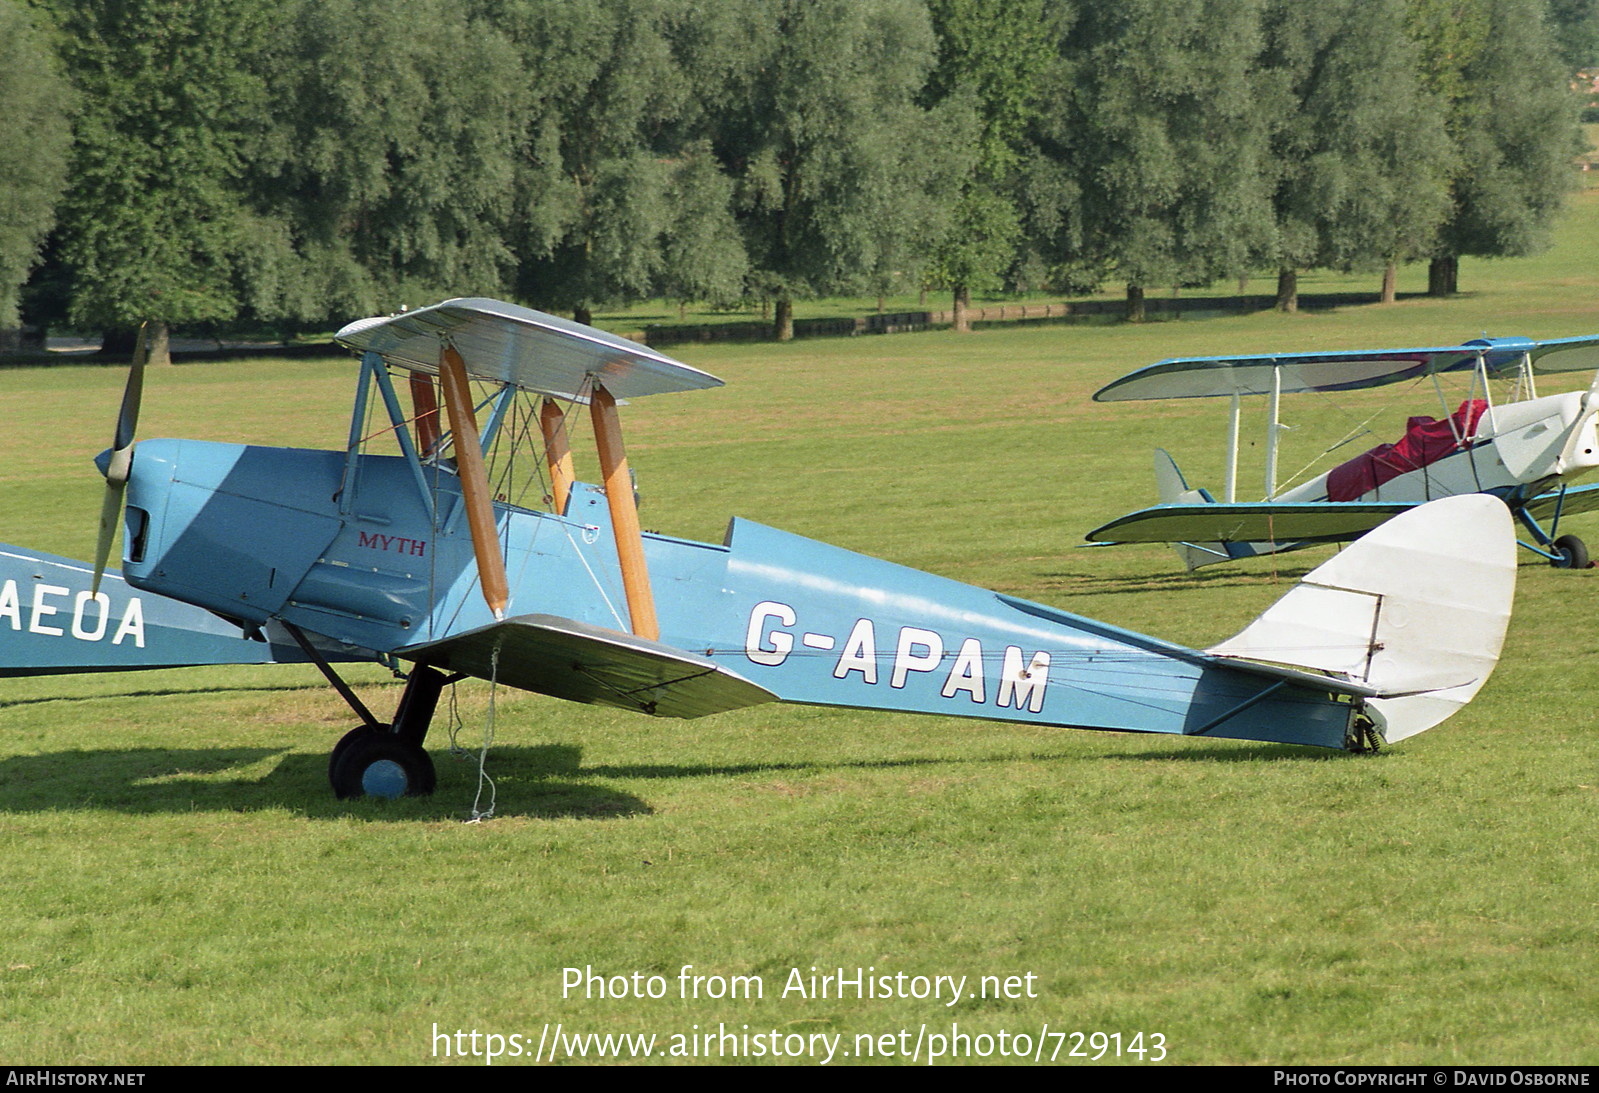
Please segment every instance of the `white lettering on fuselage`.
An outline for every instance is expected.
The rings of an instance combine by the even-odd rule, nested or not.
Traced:
[[[935,680],[943,677],[938,693],[945,699],[963,695],[972,703],[987,704],[990,693],[984,648],[978,638],[965,638],[953,654],[947,653],[944,636],[933,630],[901,625],[895,637],[888,681],[891,688],[905,689],[915,675],[932,675]],[[993,696],[994,705],[1038,713],[1043,710],[1051,659],[1048,651],[1036,651],[1026,660],[1022,648],[1007,644],[1001,656],[1001,670]],[[833,635],[808,632],[798,634],[798,644],[821,652],[840,648],[831,673],[834,678],[874,685],[880,681],[876,625],[868,618],[857,619],[840,645]],[[752,663],[773,667],[782,665],[796,648],[796,635],[790,630],[798,621],[794,607],[775,601],[762,601],[751,608],[744,652]]]
[[[25,608],[16,580],[8,579],[0,587],[0,626],[9,625],[12,630],[48,636],[66,636],[70,617],[70,635],[77,640],[94,642],[103,640],[108,632],[113,613],[110,597],[105,593],[79,592],[68,607],[67,598],[72,593],[68,588],[41,583],[34,584],[31,598]],[[110,640],[114,646],[131,639],[137,648],[145,648],[145,627],[141,600],[136,596],[130,596]]]

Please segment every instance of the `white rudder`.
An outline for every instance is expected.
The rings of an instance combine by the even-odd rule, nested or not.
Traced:
[[[1363,702],[1383,739],[1392,743],[1434,727],[1472,699],[1497,664],[1511,611],[1516,573],[1516,540],[1509,509],[1492,495],[1472,494],[1440,499],[1410,510],[1370,532],[1311,573],[1238,635],[1208,650],[1211,654],[1310,668],[1365,683],[1379,693]]]

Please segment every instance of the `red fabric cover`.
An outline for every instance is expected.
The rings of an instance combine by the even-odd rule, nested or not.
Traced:
[[[1474,436],[1478,422],[1488,405],[1484,399],[1465,400],[1450,418],[1414,417],[1409,419],[1405,435],[1396,443],[1379,445],[1333,469],[1327,476],[1328,497],[1330,501],[1354,501],[1375,490],[1382,484],[1405,473],[1420,469],[1468,445]],[[1458,445],[1455,437],[1457,433],[1465,440]]]

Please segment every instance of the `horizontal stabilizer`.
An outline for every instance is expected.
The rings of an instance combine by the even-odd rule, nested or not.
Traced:
[[[394,655],[448,671],[457,671],[570,701],[624,708],[662,716],[693,718],[775,700],[776,695],[706,658],[650,640],[552,615],[529,613],[437,641],[398,649]]]
[[[1086,537],[1091,542],[1122,543],[1152,543],[1183,542],[1198,543],[1335,542],[1356,539],[1415,505],[1407,503],[1329,502],[1271,503],[1214,503],[1157,505],[1123,516],[1089,532]]]
[[[1488,677],[1498,660],[1511,610],[1515,579],[1515,536],[1508,509],[1492,495],[1470,494],[1437,500],[1400,515],[1317,568],[1241,633],[1207,651],[1212,655],[1314,669],[1368,686],[1374,696],[1364,704],[1387,741],[1398,741],[1438,724],[1470,700]]]

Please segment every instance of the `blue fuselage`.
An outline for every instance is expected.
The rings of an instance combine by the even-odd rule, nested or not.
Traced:
[[[1218,665],[1183,647],[736,519],[722,546],[646,533],[644,545],[663,643],[716,660],[787,701],[1131,731],[1186,733],[1341,747],[1353,712],[1347,700]],[[257,624],[276,618],[344,643],[405,657],[407,648],[487,625],[493,620],[476,587],[476,567],[457,477],[447,465],[423,467],[427,491],[404,458],[174,440],[147,440],[138,443],[128,493],[125,574],[130,584]],[[625,632],[629,617],[605,498],[599,489],[579,484],[562,516],[496,504],[495,514],[511,589],[508,615],[548,614]]]

